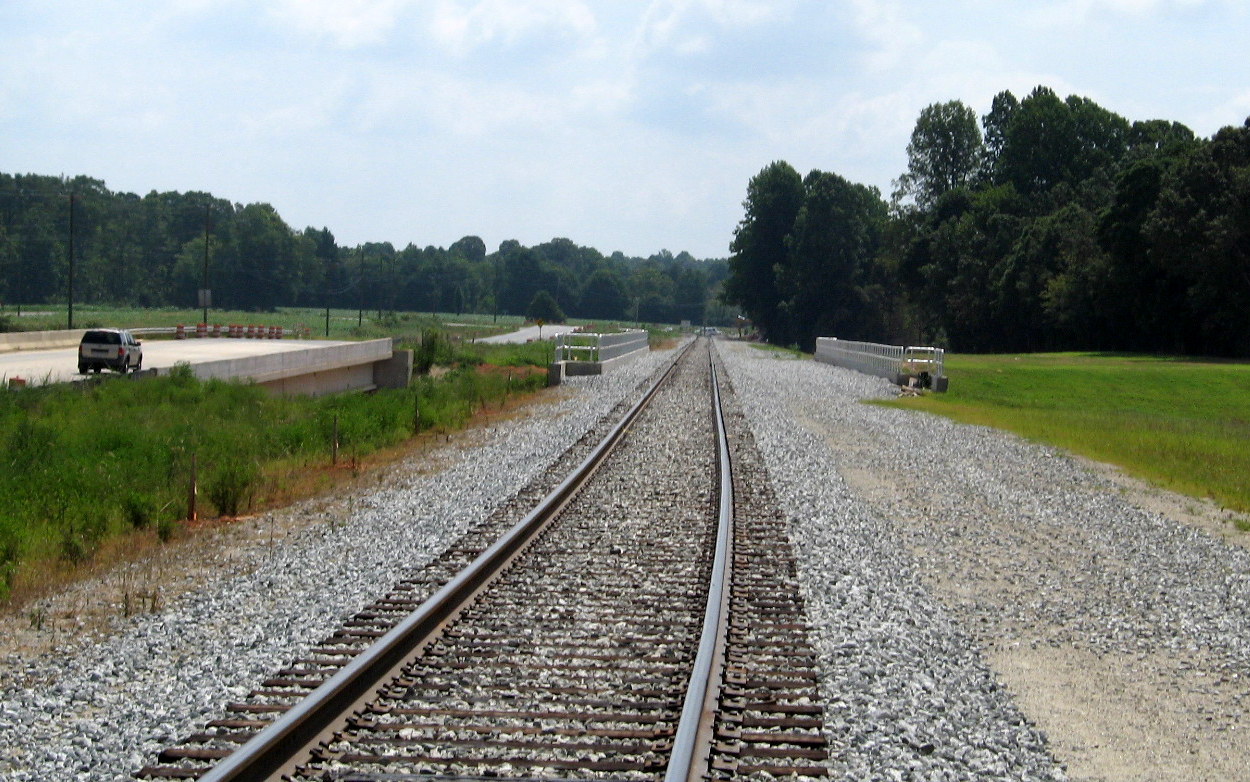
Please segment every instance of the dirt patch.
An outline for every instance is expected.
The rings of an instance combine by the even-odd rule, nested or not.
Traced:
[[[1214,680],[1196,667],[1182,664],[1175,658],[1157,655],[1129,658],[1102,656],[1070,647],[1054,648],[1044,644],[1017,643],[987,651],[990,663],[1015,694],[1019,705],[1048,734],[1054,754],[1067,761],[1073,780],[1130,780],[1143,782],[1250,779],[1250,769],[1245,766],[1245,743],[1248,737],[1234,716],[1242,710],[1229,681]]]

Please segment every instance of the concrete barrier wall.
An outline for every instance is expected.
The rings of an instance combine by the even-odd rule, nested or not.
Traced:
[[[649,349],[649,336],[647,332],[632,330],[626,332],[614,334],[605,334],[600,337],[599,361],[603,362],[622,357],[632,352]]]
[[[48,349],[78,346],[86,329],[74,329],[72,330],[15,332],[0,333],[0,351],[7,351]]]
[[[564,360],[553,362],[549,367],[548,386],[559,385],[565,377],[596,375],[603,374],[622,363],[638,356],[649,349],[649,335],[644,331],[631,330],[627,332],[607,335],[589,335],[598,338],[598,361],[580,360]]]
[[[272,393],[283,395],[305,395],[314,397],[349,391],[368,391],[376,387],[374,380],[374,364],[363,364],[320,371],[316,371],[259,383],[263,387]]]
[[[199,363],[191,365],[192,373],[202,379],[250,378],[259,384],[266,385],[275,381],[283,381],[302,376],[329,373],[351,367],[364,367],[360,375],[352,374],[358,380],[367,376],[360,387],[374,387],[373,366],[375,362],[392,360],[392,339],[387,338],[351,344],[309,348],[301,350]]]
[[[900,346],[845,340],[828,337],[819,337],[814,358],[818,361],[881,377],[901,386],[915,384],[941,392],[947,391],[948,383],[944,370],[944,349],[928,346]]]
[[[373,363],[373,382],[376,387],[384,389],[407,388],[411,380],[414,361],[414,351],[410,350],[393,351],[391,358]]]

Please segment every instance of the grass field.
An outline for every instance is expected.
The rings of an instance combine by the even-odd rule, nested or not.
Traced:
[[[1002,428],[1034,440],[1052,444],[1096,460],[1119,465],[1129,473],[1174,491],[1211,499],[1230,510],[1250,512],[1250,364],[1102,354],[1031,354],[1027,355],[947,355],[950,392],[886,403],[894,406],[931,411],[959,421]]]
[[[281,307],[272,312],[259,312],[208,310],[208,323],[279,326],[289,329],[308,327],[313,338],[346,339],[365,339],[390,336],[402,341],[419,334],[422,329],[435,327],[466,341],[514,330],[524,324],[524,318],[517,316],[463,313],[396,312],[349,309],[330,309],[328,320],[325,308],[299,308]],[[109,327],[124,328],[186,326],[193,328],[204,317],[201,309],[147,309],[92,305],[75,305],[74,322],[76,328]],[[7,305],[0,309],[0,317],[14,330],[32,331],[65,329],[68,320],[65,305],[37,304]],[[634,325],[572,318],[569,323],[609,332]]]
[[[363,339],[391,336],[402,339],[407,332],[418,332],[423,328],[436,327],[468,339],[500,333],[515,329],[523,323],[523,317],[438,313],[379,313],[375,310],[330,309],[328,321],[328,339]],[[147,309],[76,304],[74,314],[75,328],[108,327],[124,328],[185,326],[192,327],[203,319],[201,309]],[[283,307],[271,312],[258,312],[208,310],[208,324],[280,325],[287,329],[307,327],[313,338],[327,338],[327,314],[325,309]],[[15,330],[57,330],[66,328],[67,312],[64,305],[22,305],[20,318],[15,305],[9,304],[0,313]]]

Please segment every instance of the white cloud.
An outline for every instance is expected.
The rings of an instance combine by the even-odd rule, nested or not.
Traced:
[[[893,0],[850,0],[849,4],[853,11],[852,19],[861,37],[873,48],[866,61],[870,71],[879,72],[907,63],[910,53],[924,42],[925,37],[921,29],[908,19],[901,4]]]
[[[569,36],[575,39],[592,37],[598,28],[595,16],[583,0],[527,0],[523,3],[504,0],[438,0],[432,14],[430,29],[435,38],[447,51],[463,56],[482,46],[501,43],[511,44],[532,36],[553,34]]]
[[[1240,92],[1217,102],[1208,110],[1198,113],[1189,120],[1191,128],[1201,135],[1210,136],[1219,129],[1230,125],[1240,127],[1250,116],[1250,89],[1242,89]],[[1168,119],[1178,119],[1173,116]]]
[[[789,0],[766,2],[755,0],[651,0],[638,25],[633,48],[643,54],[660,49],[673,49],[683,53],[700,53],[707,50],[710,37],[726,30],[742,30],[789,18],[794,4]]]
[[[385,40],[394,29],[401,11],[410,4],[410,0],[273,0],[268,14],[280,25],[290,25],[304,34],[331,39],[338,46],[349,49],[376,44]]]
[[[1144,18],[1156,15],[1165,15],[1175,10],[1196,8],[1206,5],[1217,4],[1220,0],[1061,0],[1055,2],[1032,4],[1024,13],[1037,24],[1052,28],[1062,28],[1074,25],[1086,24],[1099,15],[1107,14],[1139,18]]]

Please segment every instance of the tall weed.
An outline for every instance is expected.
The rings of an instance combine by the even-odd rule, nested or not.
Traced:
[[[219,465],[212,472],[206,483],[206,496],[221,515],[237,516],[251,500],[259,477],[259,471],[254,462],[244,459],[230,459]]]
[[[152,529],[162,541],[174,537],[186,512],[193,457],[207,502],[218,512],[235,516],[260,498],[267,468],[292,461],[329,463],[335,418],[341,447],[358,456],[396,445],[420,430],[460,428],[478,407],[545,384],[545,376],[483,367],[461,366],[440,377],[418,376],[409,388],[320,398],[274,397],[255,385],[197,380],[186,367],[138,383],[117,379],[100,383],[52,385],[0,391],[0,599],[8,594],[24,562],[56,560],[78,563],[89,561],[106,538]]]

